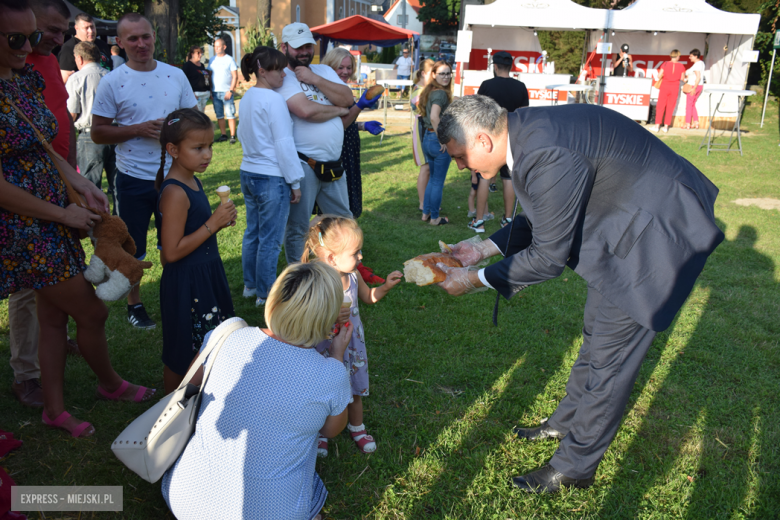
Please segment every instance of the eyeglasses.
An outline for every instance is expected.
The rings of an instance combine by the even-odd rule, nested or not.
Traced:
[[[452,73],[450,72],[446,72],[448,73],[438,73],[436,74],[437,76],[448,77],[452,76]]]
[[[41,30],[37,30],[28,36],[21,33],[8,33],[0,32],[0,34],[7,38],[10,49],[14,50],[18,50],[22,48],[27,40],[29,40],[31,47],[37,46],[41,41],[43,34]]]

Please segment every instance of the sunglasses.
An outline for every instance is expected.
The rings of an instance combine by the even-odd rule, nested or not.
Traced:
[[[437,73],[438,76],[447,77],[452,76],[452,73],[450,72],[446,72],[448,73]]]
[[[6,36],[10,49],[15,50],[19,50],[24,46],[25,42],[29,40],[31,47],[37,46],[41,41],[43,34],[41,30],[37,30],[28,36],[21,33],[8,33],[0,32],[0,35]]]

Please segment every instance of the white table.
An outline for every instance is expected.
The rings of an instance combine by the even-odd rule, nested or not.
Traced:
[[[382,95],[383,99],[384,111],[384,122],[383,126],[387,127],[387,111],[388,99],[389,95],[388,92],[388,88],[391,86],[411,87],[415,85],[414,81],[409,80],[387,79],[382,80],[378,80],[376,83],[385,87],[385,91]],[[402,103],[404,101],[398,100]]]
[[[553,106],[558,104],[558,100],[555,91],[578,92],[585,92],[592,91],[594,88],[588,85],[574,84],[559,84],[555,85],[548,85],[544,88],[553,92],[551,96],[551,101]]]
[[[709,118],[707,131],[699,147],[700,150],[706,143],[708,156],[711,151],[739,151],[740,155],[743,155],[741,140],[740,120],[746,98],[757,93],[751,90],[735,90],[720,88],[707,89],[705,85],[704,93],[709,94],[708,109],[708,114]],[[738,96],[735,125],[732,127],[728,144],[713,144],[714,133],[713,128],[714,119],[717,114],[729,114],[732,112],[727,112],[719,111],[721,103],[726,95],[733,95]],[[737,135],[738,148],[735,150],[731,150],[735,131]],[[712,111],[712,96],[720,94],[720,97],[715,107]]]

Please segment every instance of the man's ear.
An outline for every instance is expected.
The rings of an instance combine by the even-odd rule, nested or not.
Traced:
[[[482,132],[476,135],[476,145],[484,148],[487,153],[491,153],[495,145],[491,136],[486,133]]]

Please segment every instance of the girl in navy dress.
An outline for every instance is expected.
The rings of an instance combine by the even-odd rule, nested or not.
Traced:
[[[156,185],[159,192],[158,209],[162,218],[161,236],[163,272],[160,287],[160,295],[163,335],[164,386],[167,394],[178,387],[203,341],[204,336],[226,319],[234,316],[232,301],[216,238],[216,232],[235,223],[237,213],[232,200],[220,205],[213,214],[207,197],[195,172],[204,173],[212,158],[213,128],[211,120],[204,114],[194,109],[180,109],[169,114],[162,126],[160,138],[162,148],[161,167],[157,174]],[[173,157],[172,165],[166,177],[164,172],[166,153]]]

